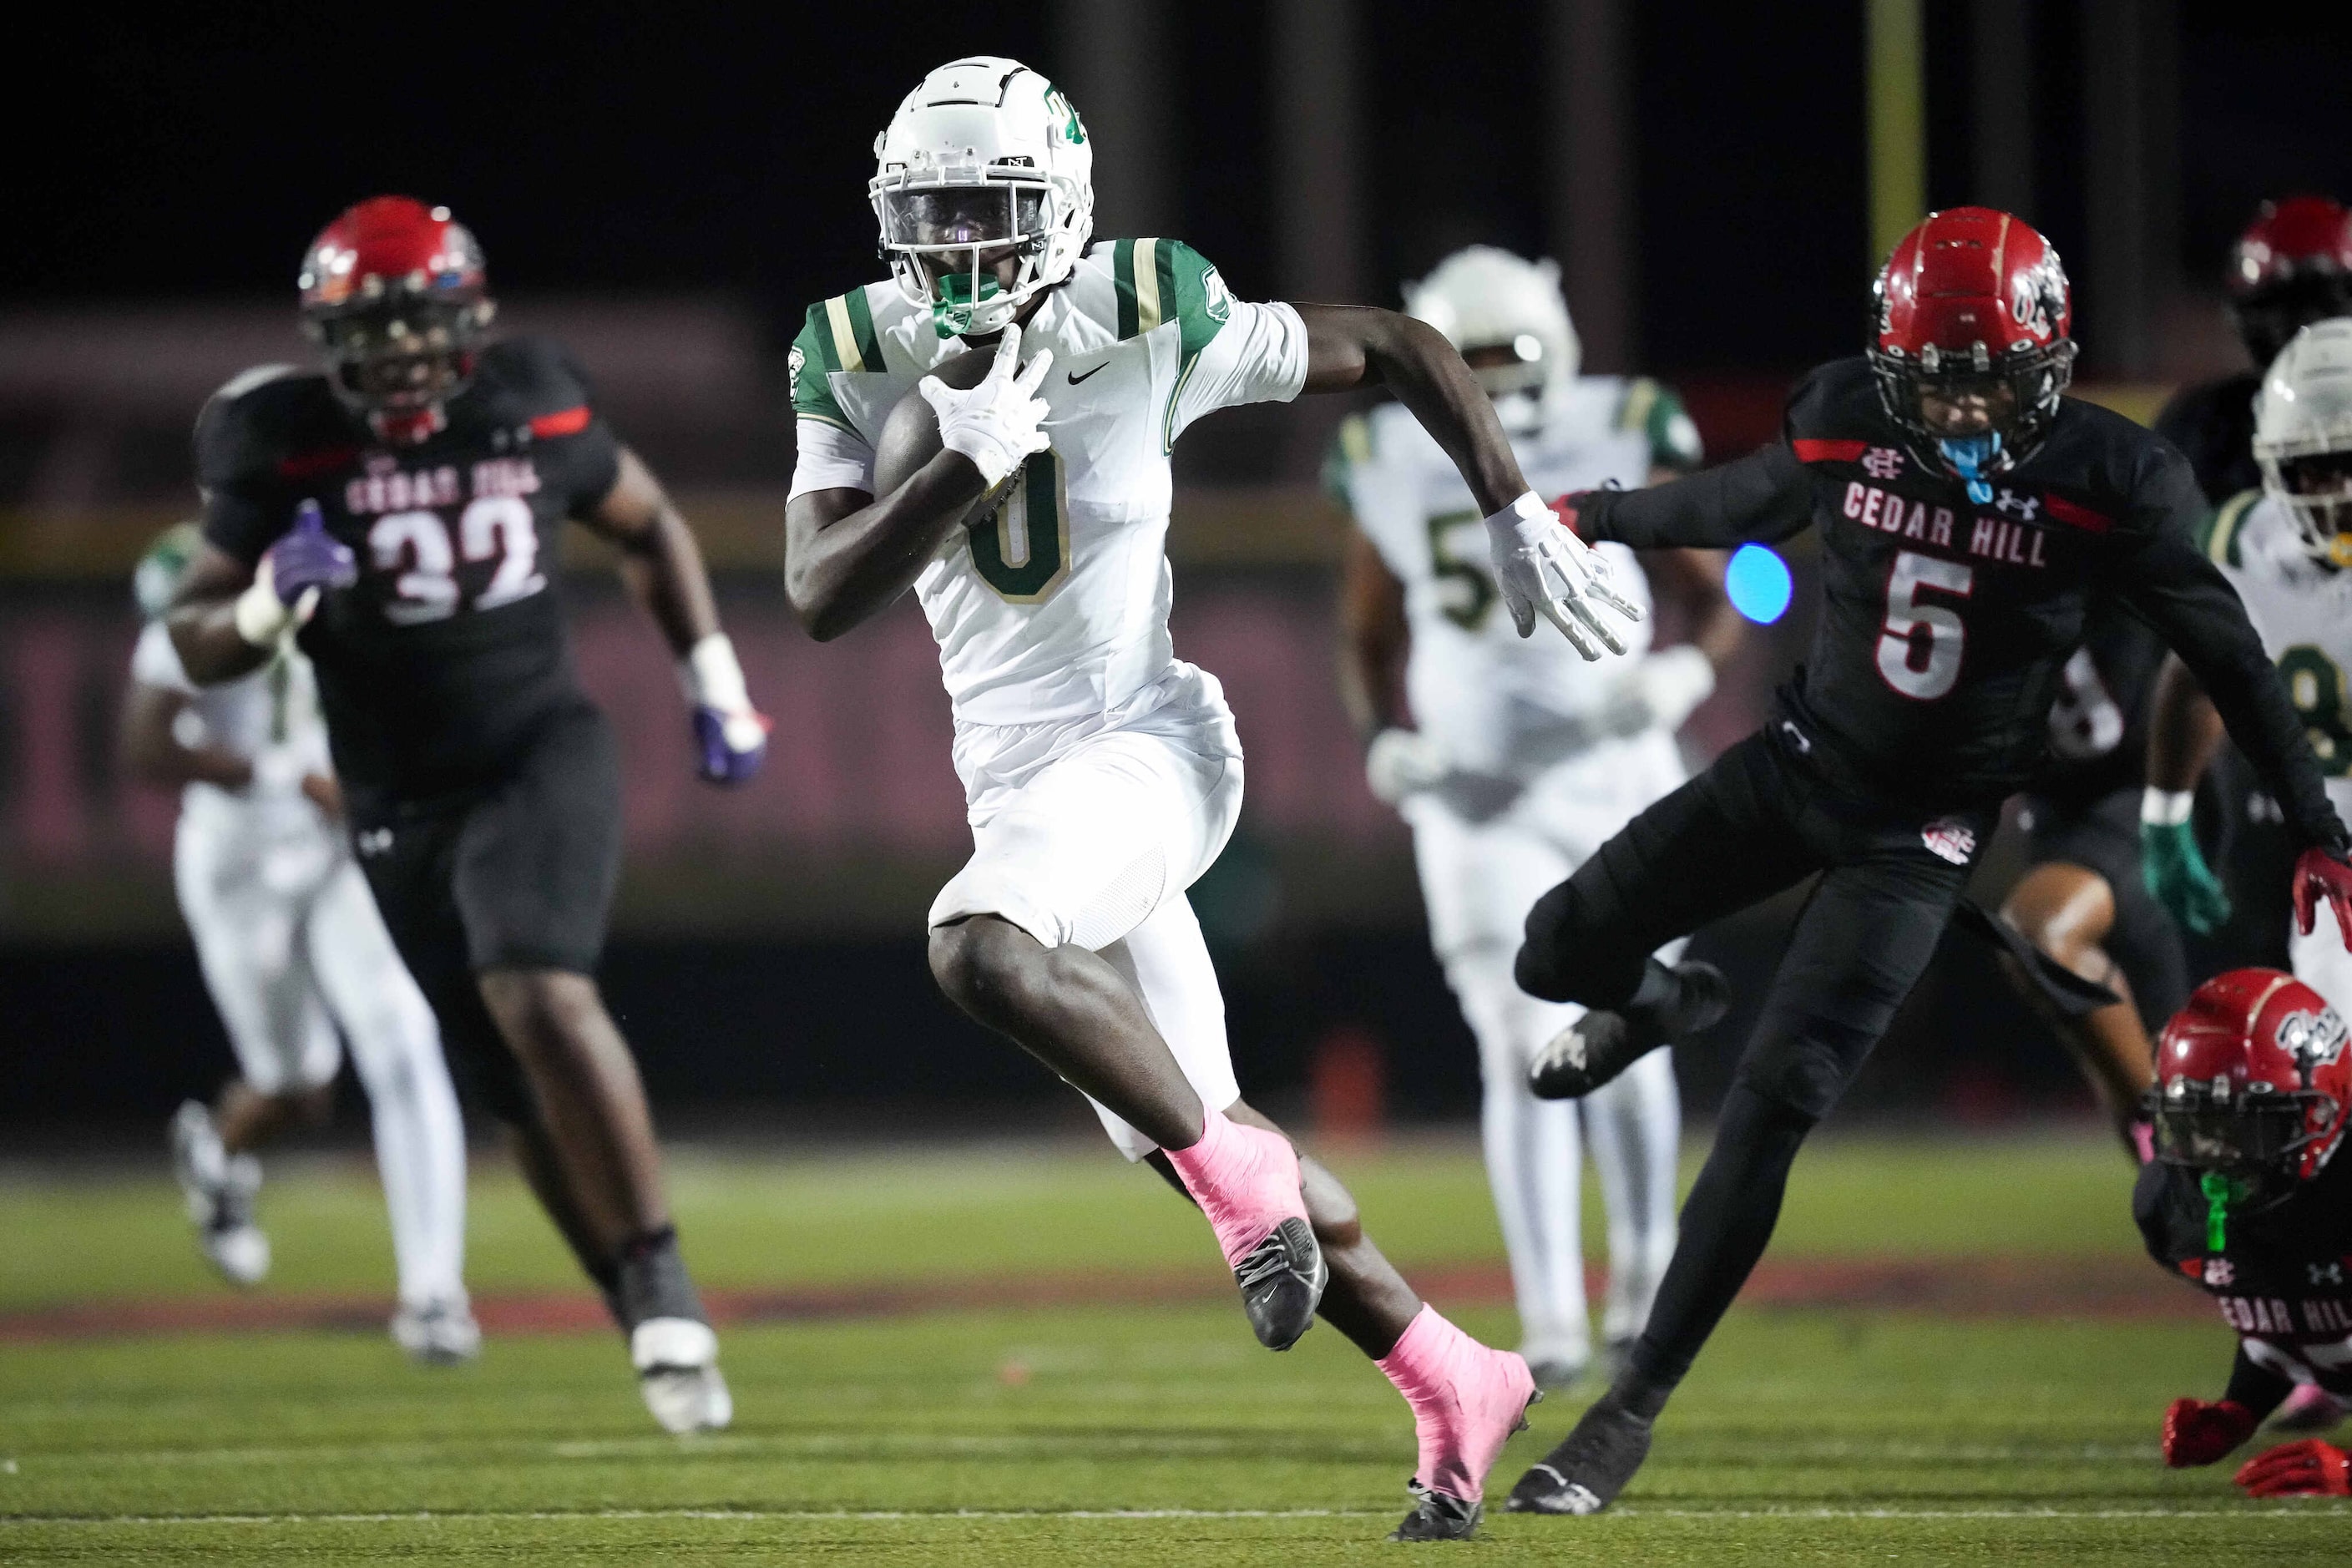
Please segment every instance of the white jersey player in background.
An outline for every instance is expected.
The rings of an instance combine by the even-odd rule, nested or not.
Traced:
[[[1091,241],[1091,144],[1065,95],[1016,61],[976,57],[939,68],[908,97],[880,139],[870,194],[894,276],[814,306],[792,359],[799,446],[787,521],[787,590],[818,637],[835,637],[913,587],[939,642],[976,852],[931,908],[931,968],[948,995],[1092,1098],[1113,1141],[1192,1195],[1212,1225],[1261,1342],[1286,1349],[1320,1312],[1375,1360],[1413,1406],[1421,1448],[1407,1538],[1466,1536],[1479,1520],[1482,1475],[1537,1392],[1521,1358],[1482,1346],[1428,1308],[1369,1243],[1345,1191],[1238,1097],[1217,979],[1184,892],[1224,847],[1239,808],[1243,763],[1234,720],[1214,677],[1175,658],[1168,633],[1171,447],[1189,424],[1218,408],[1383,382],[1428,425],[1462,470],[1519,631],[1546,616],[1591,658],[1622,643],[1616,617],[1629,613],[1604,564],[1555,520],[1527,484],[1484,393],[1440,333],[1386,310],[1240,302],[1205,259],[1172,240]],[[984,380],[966,348],[996,345]]]
[[[1343,425],[1327,479],[1355,521],[1344,559],[1341,664],[1342,693],[1367,747],[1369,784],[1411,824],[1433,946],[1480,1047],[1484,1146],[1522,1320],[1522,1352],[1541,1384],[1563,1387],[1583,1373],[1591,1353],[1580,1232],[1580,1109],[1608,1215],[1610,1276],[1601,1334],[1613,1352],[1637,1336],[1675,1245],[1679,1103],[1669,1052],[1662,1049],[1581,1102],[1537,1100],[1528,1083],[1533,1057],[1584,1010],[1528,996],[1511,969],[1528,908],[1636,814],[1685,779],[1673,731],[1714,687],[1714,670],[1738,648],[1741,622],[1722,592],[1720,566],[1694,552],[1662,552],[1650,565],[1685,605],[1694,643],[1651,654],[1648,626],[1631,628],[1628,660],[1588,665],[1557,639],[1519,640],[1504,615],[1478,540],[1478,512],[1452,465],[1405,409],[1386,405]],[[1578,375],[1579,345],[1553,264],[1477,246],[1454,254],[1405,292],[1407,311],[1443,331],[1487,387],[1528,481],[1547,497],[1612,484],[1634,487],[1699,464],[1698,432],[1670,391],[1649,380]],[[1603,544],[1628,595],[1646,603],[1643,574],[1630,550]]]
[[[135,649],[121,739],[127,771],[150,782],[184,786],[173,854],[176,888],[207,984],[240,1067],[214,1110],[194,1100],[183,1104],[170,1129],[174,1166],[206,1258],[235,1284],[254,1285],[268,1271],[270,1246],[252,1216],[261,1171],[253,1149],[289,1124],[327,1116],[344,1037],[371,1104],[375,1151],[389,1212],[399,1300],[392,1335],[416,1360],[439,1363],[471,1359],[480,1342],[462,1279],[466,1191],[463,1127],[431,1010],[396,954],[345,838],[310,664],[289,640],[267,665],[231,683],[199,689],[189,680],[160,618],[200,542],[191,524],[161,537],[140,564],[133,586],[148,620]]]
[[[2335,318],[2304,327],[2266,371],[2255,404],[2253,450],[2264,485],[2224,502],[2209,523],[2206,548],[2238,593],[2304,721],[2338,815],[2352,815],[2352,318]],[[2191,836],[2179,826],[2189,821],[2193,790],[2222,732],[2220,721],[2176,657],[2159,677],[2150,732],[2149,783],[2143,808],[2143,842],[2151,851],[2147,862],[2152,889],[2179,916],[2189,879],[2214,882]],[[2294,973],[2342,1012],[2352,1014],[2352,957],[2324,910],[2298,909],[2288,948]]]

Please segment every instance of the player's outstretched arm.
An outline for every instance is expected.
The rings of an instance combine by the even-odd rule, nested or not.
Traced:
[[[1811,520],[1811,493],[1804,467],[1786,440],[1778,440],[1738,459],[1636,491],[1580,491],[1563,501],[1563,518],[1588,539],[1615,541],[1641,550],[1664,548],[1728,549],[1746,542],[1772,542],[1800,532]]]
[[[699,772],[710,783],[742,783],[756,773],[764,755],[770,723],[752,705],[732,644],[721,629],[706,565],[692,531],[647,466],[629,448],[622,447],[614,483],[599,500],[577,513],[576,520],[621,551],[620,573],[633,597],[646,608],[679,662],[681,684],[692,706]]]
[[[1446,451],[1486,516],[1497,585],[1520,637],[1531,635],[1538,615],[1550,621],[1587,659],[1626,649],[1617,624],[1643,619],[1643,611],[1617,590],[1607,563],[1589,550],[1528,486],[1488,396],[1452,345],[1433,326],[1399,313],[1372,308],[1310,304],[1295,307],[1307,331],[1308,364],[1302,390],[1311,394],[1384,384]]]
[[[2231,907],[2225,889],[2202,856],[2192,822],[2194,792],[2224,734],[2221,717],[2178,656],[2168,656],[2151,698],[2146,789],[2141,808],[2142,875],[2149,894],[2189,931],[2208,935],[2229,921]]]
[[[785,584],[788,598],[814,637],[822,642],[838,637],[897,600],[983,496],[1012,475],[1023,458],[1049,444],[1040,426],[1048,410],[1036,393],[1053,360],[1049,350],[1020,363],[1021,330],[1008,326],[989,358],[967,355],[919,384],[919,399],[904,400],[883,432],[877,464],[878,495],[846,488],[813,490],[793,497],[787,506]],[[964,373],[983,363],[987,372],[973,384]],[[901,477],[902,461],[928,452]]]

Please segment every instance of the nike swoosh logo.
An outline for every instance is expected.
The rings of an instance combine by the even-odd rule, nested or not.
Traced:
[[[1108,366],[1108,362],[1103,362],[1082,374],[1074,372],[1066,374],[1068,384],[1076,385],[1097,374]]]

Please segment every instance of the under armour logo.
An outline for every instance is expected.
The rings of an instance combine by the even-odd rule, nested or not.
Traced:
[[[1903,467],[1903,457],[1895,449],[1880,447],[1867,448],[1860,465],[1873,476],[1881,479],[1892,479],[1898,476]]]
[[[2326,1263],[2312,1263],[2307,1265],[2308,1282],[2313,1286],[2328,1285],[2341,1287],[2346,1283],[2342,1262],[2329,1262]]]
[[[2225,1258],[2213,1258],[2207,1260],[2204,1269],[2204,1282],[2210,1286],[2227,1286],[2234,1280],[2234,1266]]]
[[[360,830],[354,837],[354,844],[359,854],[364,857],[372,857],[389,853],[393,847],[394,833],[388,826]]]
[[[2041,505],[2040,497],[2021,493],[2004,488],[1999,491],[1999,498],[1995,503],[1996,510],[2007,514],[2011,514],[2026,521],[2033,521]]]

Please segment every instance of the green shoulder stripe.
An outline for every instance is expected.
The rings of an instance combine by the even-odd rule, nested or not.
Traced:
[[[803,331],[796,336],[788,357],[788,376],[793,407],[797,416],[811,418],[854,432],[854,428],[834,395],[828,375],[838,364],[827,315],[829,301],[810,307]]]
[[[1352,510],[1352,501],[1348,482],[1353,470],[1370,462],[1373,452],[1370,423],[1365,415],[1359,413],[1349,416],[1341,424],[1321,468],[1321,482],[1326,492],[1344,508]]]
[[[1648,445],[1653,467],[1688,471],[1701,466],[1704,449],[1695,422],[1690,418],[1677,394],[1670,387],[1645,376],[1630,379],[1615,421],[1620,430],[1641,430]]]
[[[2242,491],[2233,496],[2210,513],[2200,529],[2199,544],[2215,563],[2233,567],[2241,566],[2241,526],[2246,515],[2262,498],[2263,492],[2258,489]]]

